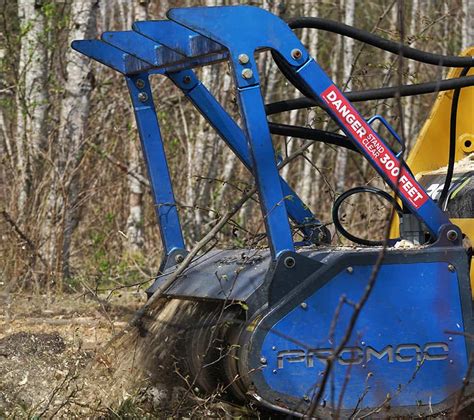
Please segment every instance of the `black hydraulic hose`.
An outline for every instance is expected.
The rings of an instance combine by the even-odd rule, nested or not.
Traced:
[[[287,136],[323,142],[327,144],[331,144],[342,147],[360,153],[358,149],[354,145],[346,136],[326,131],[304,127],[294,126],[283,124],[273,123],[269,123],[269,128],[271,133],[274,134]]]
[[[418,84],[397,86],[366,90],[359,91],[345,92],[345,96],[352,102],[359,102],[369,100],[373,100],[393,98],[399,94],[401,97],[431,93],[466,87],[474,85],[474,76],[461,77]],[[302,97],[299,98],[271,103],[266,105],[266,111],[267,115],[271,115],[287,111],[312,107],[320,105],[316,101],[310,98]]]
[[[300,17],[289,19],[287,22],[290,28],[294,29],[299,28],[310,28],[323,30],[335,33],[355,39],[383,50],[396,54],[402,54],[404,58],[412,59],[423,63],[448,67],[472,67],[474,64],[474,57],[444,56],[446,55],[434,54],[409,47],[398,42],[392,41],[373,34],[367,31],[352,27],[336,21],[315,17]]]
[[[455,160],[456,140],[456,134],[457,114],[460,94],[461,90],[460,88],[456,88],[454,91],[451,108],[450,123],[449,155],[448,160],[448,164],[446,176],[444,185],[438,201],[438,206],[442,209],[447,199],[452,180],[454,169]],[[466,75],[469,71],[469,67],[465,67],[461,73],[461,77]]]
[[[369,186],[363,186],[361,187],[356,187],[348,190],[341,194],[335,201],[332,210],[332,216],[335,227],[337,231],[352,242],[367,246],[379,246],[383,245],[383,241],[376,241],[360,238],[348,232],[341,224],[339,216],[339,209],[341,205],[349,196],[360,193],[371,193],[380,196],[394,206],[398,214],[402,215],[403,211],[396,199],[386,192],[378,188]]]

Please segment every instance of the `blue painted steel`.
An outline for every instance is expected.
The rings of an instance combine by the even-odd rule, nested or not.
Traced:
[[[355,144],[385,181],[395,191],[406,206],[425,224],[433,236],[438,237],[440,227],[444,224],[451,224],[447,216],[429,196],[427,200],[419,209],[415,208],[403,195],[399,194],[398,188],[377,165],[371,155],[365,149],[361,148],[359,144],[352,134],[345,128],[339,116],[327,109],[329,114],[340,126],[347,135],[350,140]],[[321,98],[323,92],[333,84],[332,80],[328,77],[324,71],[313,59],[309,59],[306,63],[297,70],[297,74],[306,85],[317,97]],[[385,148],[389,149],[383,140],[378,136],[378,140]],[[406,168],[406,164],[400,165],[400,162],[396,162],[398,166]],[[418,189],[425,191],[419,184],[416,184]],[[363,120],[359,113],[355,116]]]
[[[252,172],[252,163],[245,136],[240,128],[207,89],[197,78],[193,72],[187,71],[165,73],[185,94],[211,125],[215,128],[218,133],[248,169]],[[178,63],[184,59],[179,53],[166,54],[168,48],[138,34],[129,31],[121,32],[107,32],[102,35],[104,41],[148,63],[172,68],[176,66],[176,57]],[[310,238],[315,225],[321,223],[285,181],[280,176],[280,181],[285,199],[285,205],[291,219],[299,225],[306,238]],[[140,43],[140,37],[146,41],[137,48],[135,44]],[[155,26],[163,23],[163,21],[153,22]],[[190,31],[181,27],[186,33]],[[155,57],[159,55],[158,61]]]
[[[182,67],[194,65],[207,57],[221,53],[221,58],[227,54],[231,60],[252,160],[266,225],[274,257],[284,250],[292,250],[293,246],[284,201],[284,196],[281,190],[274,155],[259,88],[258,72],[254,56],[255,51],[270,48],[276,51],[294,70],[294,76],[316,96],[321,96],[325,89],[332,85],[331,81],[315,61],[310,58],[301,43],[286,24],[275,16],[261,9],[247,6],[228,7],[173,9],[168,13],[170,18],[181,25],[169,21],[149,22],[137,22],[133,29],[150,38],[141,42],[144,38],[137,34],[121,33],[117,35],[110,33],[103,35],[106,39],[134,54],[119,54],[117,49],[104,47],[96,41],[82,41],[88,43],[73,47],[122,72],[128,74],[145,70],[147,64],[132,55],[138,56],[154,63],[155,67],[148,69],[150,73],[161,72],[157,67],[158,59],[155,55],[158,46],[149,39],[151,38],[193,59],[179,63]],[[449,223],[449,219],[429,197],[421,205],[413,205],[405,195],[399,194],[404,203],[424,222],[433,235],[437,237],[440,226]],[[329,114],[341,125],[351,141],[357,145],[387,183],[396,191],[395,182],[388,177],[366,150],[362,149],[353,136],[343,125],[337,114],[328,109]],[[206,94],[200,88],[196,88],[195,97],[201,92],[201,99]],[[219,118],[220,108],[212,111]],[[178,54],[166,56],[174,61]],[[245,61],[240,59],[243,54],[249,58]],[[418,191],[424,191],[415,181]],[[381,145],[388,146],[377,136]]]
[[[367,120],[367,122],[370,126],[375,121],[380,121],[387,129],[390,133],[397,141],[401,146],[401,150],[397,153],[396,152],[396,157],[398,158],[403,155],[403,154],[405,150],[405,145],[403,141],[398,134],[394,129],[382,115],[376,114]]]
[[[260,202],[269,240],[270,249],[274,258],[284,251],[294,251],[292,236],[282,190],[271,137],[266,119],[265,110],[259,84],[254,86],[237,89],[238,97],[247,135],[249,146],[251,151],[255,178],[259,192]]]
[[[111,68],[123,74],[131,74],[142,73],[153,68],[150,64],[135,57],[125,52],[99,40],[77,40],[72,42],[71,47],[75,50]]]
[[[224,45],[229,49],[237,83],[239,87],[248,86],[258,83],[255,61],[252,59],[254,51],[258,48],[271,48],[277,51],[295,71],[294,75],[316,96],[320,97],[324,90],[333,83],[315,61],[309,58],[301,43],[285,23],[275,16],[260,9],[246,6],[233,7],[200,8],[184,9],[172,9],[168,14],[171,19]],[[403,201],[426,225],[432,234],[437,237],[441,225],[450,223],[448,218],[429,197],[421,207],[417,208],[402,194],[398,194]],[[366,151],[361,149],[370,162],[386,182],[398,193],[398,188],[378,166]],[[341,125],[350,140],[360,148],[356,140],[350,132],[343,128],[342,120],[328,109],[328,113]],[[243,53],[247,54],[251,59],[247,65],[239,67],[238,56]],[[236,69],[249,68],[253,70],[254,78],[243,78],[243,74]],[[422,187],[414,181],[417,190],[424,191]],[[300,51],[296,59],[293,53],[296,49]],[[379,143],[386,147],[385,143],[378,137]]]
[[[194,67],[201,66],[221,61],[227,58],[227,53],[222,52],[190,59],[158,42],[151,38],[137,32],[132,31],[104,32],[101,38],[105,42],[113,46],[154,66],[153,73],[173,72]],[[192,32],[187,29],[173,22],[165,21],[153,21],[153,26],[163,26],[168,29],[171,25],[178,28],[186,33]],[[180,32],[177,30],[173,30],[172,34]],[[203,38],[200,34],[199,37]]]
[[[150,39],[132,31],[113,31],[111,32],[104,32],[101,37],[102,40],[156,67],[161,67],[169,65],[171,63],[176,64],[185,61],[186,58],[170,49],[154,42]]]
[[[160,43],[182,55],[190,58],[209,54],[222,53],[226,53],[222,46],[208,38],[186,28],[171,21],[165,20],[160,21],[137,21],[132,25],[133,30],[147,37]]]
[[[283,196],[282,189],[277,187],[280,178],[275,163],[267,158],[274,155],[271,139],[267,124],[262,125],[254,116],[259,115],[263,117],[266,122],[263,103],[258,87],[253,86],[251,95],[246,95],[242,89],[238,91],[240,100],[245,102],[245,97],[250,97],[251,101],[246,103],[245,108],[251,107],[251,118],[243,111],[244,119],[247,123],[247,130],[250,131],[249,122],[253,124],[254,136],[250,144],[254,160],[260,162],[267,160],[266,164],[259,163],[256,167],[256,178],[260,194],[265,222],[270,239],[270,247],[276,256],[281,252],[294,249],[290,227],[287,221],[286,201],[291,201],[295,194],[286,187],[287,196]],[[201,52],[199,48],[192,50],[189,46],[193,44],[189,39],[202,39],[201,35],[196,38],[195,33],[191,31],[184,32],[172,30],[176,25],[163,25],[163,22],[142,22],[135,25],[135,29],[145,32],[147,36],[160,39],[166,34],[173,33],[180,33],[182,37],[178,43],[179,37],[171,39],[173,43],[167,44],[178,48],[181,44],[180,53],[192,54],[196,51]],[[311,213],[301,202],[296,202],[296,206],[290,202],[289,206],[295,207],[299,206],[298,212],[303,218],[298,220],[298,224],[307,224],[314,220]],[[205,113],[208,120],[213,120],[216,113],[221,117],[226,113],[218,104],[214,99],[214,108]],[[234,142],[231,146],[238,156],[246,149],[244,145],[240,146]],[[107,41],[113,43],[121,48],[125,46],[129,50],[130,45],[118,44],[113,36],[106,36]],[[207,92],[206,96],[209,100],[210,95],[202,84],[197,93],[204,93],[203,89]],[[192,75],[188,74],[188,86],[194,87]],[[134,53],[141,58],[146,59],[151,54],[141,55],[137,49]],[[232,132],[240,131],[236,125],[230,127]],[[227,114],[226,124],[233,123],[232,119]],[[243,156],[243,160],[249,165],[250,161]],[[182,88],[186,88],[185,84],[177,83]],[[254,108],[260,104],[260,110]],[[217,127],[226,125],[218,123]],[[253,93],[258,92],[258,97]],[[193,96],[198,99],[198,94]],[[253,80],[257,81],[257,75]],[[309,235],[311,230],[307,229]],[[162,29],[167,28],[168,32]]]
[[[371,294],[358,319],[349,342],[334,366],[334,376],[323,398],[329,406],[333,400],[337,403],[347,379],[342,409],[372,407],[380,406],[390,393],[391,406],[401,406],[433,403],[437,404],[459,389],[468,367],[468,361],[461,308],[460,295],[456,273],[451,272],[445,262],[383,265]],[[324,360],[341,341],[347,330],[348,323],[354,309],[347,304],[342,307],[336,322],[333,318],[342,296],[355,303],[360,300],[372,271],[372,266],[355,266],[352,274],[342,271],[306,300],[307,308],[296,307],[273,326],[264,339],[260,354],[268,361],[263,370],[263,376],[271,390],[301,399],[305,396],[312,396],[325,368]],[[372,355],[369,361],[367,355],[371,348],[379,352],[388,347],[388,354],[378,359]],[[438,355],[440,360],[430,360],[422,354],[425,350],[428,355]],[[417,352],[426,359],[417,365]],[[331,340],[331,322],[336,323]],[[425,349],[428,343],[435,343],[431,348]],[[446,333],[456,330],[460,335]],[[283,351],[293,351],[284,357]],[[334,396],[330,394],[334,383]]]
[[[253,171],[253,166],[245,135],[240,128],[203,84],[198,80],[192,71],[184,71],[179,73],[171,73],[167,75],[176,85],[182,89],[185,94],[199,111],[213,127],[236,155],[251,172]],[[284,198],[284,202],[291,219],[300,226],[303,226],[302,229],[306,236],[310,236],[312,232],[311,225],[319,224],[321,223],[313,214],[300,198],[281,176],[280,182]],[[184,79],[188,83],[183,83]]]
[[[284,22],[261,9],[245,6],[227,7],[173,9],[168,12],[169,18],[205,36],[227,48],[233,67],[237,93],[253,162],[254,171],[271,251],[274,258],[284,251],[293,251],[294,247],[278,173],[271,137],[266,120],[264,105],[260,90],[257,66],[253,55],[257,49],[270,47],[279,50],[285,48],[281,55],[295,64],[302,63],[307,55],[301,44]],[[298,48],[300,54],[298,59],[292,59],[291,48]],[[245,61],[238,59],[243,55],[247,56]]]
[[[125,77],[131,97],[143,152],[151,183],[155,207],[162,241],[165,253],[169,255],[173,250],[184,250],[185,246],[173,192],[172,185],[160,131],[151,89],[147,73]]]

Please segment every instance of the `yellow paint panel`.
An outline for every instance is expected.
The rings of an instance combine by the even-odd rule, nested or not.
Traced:
[[[439,93],[429,116],[420,132],[417,140],[407,160],[408,165],[414,174],[418,175],[438,169],[448,165],[451,105],[452,104],[453,90]],[[461,90],[458,106],[456,137],[457,137],[455,160],[458,161],[474,151],[474,85]],[[399,237],[398,217],[395,216],[391,230],[391,238]],[[456,68],[449,71],[448,78],[455,78],[460,76],[462,68]],[[467,226],[463,231],[474,241],[474,225],[471,229]],[[463,51],[460,56],[474,56],[474,46]],[[474,75],[474,68],[471,68],[467,75]]]

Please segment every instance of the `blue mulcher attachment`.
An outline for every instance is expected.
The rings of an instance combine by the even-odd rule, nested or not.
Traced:
[[[326,75],[285,22],[268,12],[253,6],[170,9],[167,20],[135,22],[131,31],[105,32],[99,40],[77,40],[71,45],[75,50],[123,74],[130,94],[152,190],[164,251],[159,277],[148,291],[150,295],[164,283],[187,254],[149,80],[152,74],[168,77],[185,95],[254,176],[269,243],[268,250],[214,250],[192,262],[188,270],[163,292],[165,296],[202,303],[202,314],[196,322],[202,331],[191,334],[189,347],[195,351],[186,365],[204,392],[212,392],[220,385],[226,386],[226,399],[253,400],[270,410],[300,416],[329,417],[338,407],[340,416],[418,416],[440,412],[452,406],[468,372],[470,343],[465,334],[472,333],[468,254],[462,245],[462,233],[421,187],[395,151],[390,148]],[[381,247],[352,249],[330,248],[330,233],[279,174],[261,91],[255,54],[269,49],[284,76],[307,97],[316,99],[347,136],[347,142],[364,156],[402,201],[406,213],[415,216],[432,236],[431,244],[408,249],[388,248],[381,264],[377,264]],[[243,126],[242,130],[191,69],[224,61],[230,62]],[[212,326],[218,322],[216,314],[224,302],[226,308],[225,327],[220,328],[221,346],[227,348],[226,356],[213,360],[215,353],[197,354],[209,344]],[[356,306],[364,297],[374,266],[380,266],[376,280],[360,313]],[[295,245],[292,226],[304,239]]]

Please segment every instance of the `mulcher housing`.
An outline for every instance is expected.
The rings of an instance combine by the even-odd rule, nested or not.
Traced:
[[[328,418],[341,401],[341,415],[377,413],[381,415],[422,415],[441,411],[451,406],[467,377],[471,343],[465,334],[472,334],[472,305],[469,275],[470,259],[462,244],[462,233],[429,196],[400,158],[361,116],[309,54],[287,24],[273,15],[253,6],[170,9],[167,20],[135,22],[132,31],[105,32],[100,40],[74,41],[73,48],[123,74],[130,93],[152,189],[165,254],[159,276],[149,291],[149,295],[164,284],[187,253],[181,228],[149,79],[152,74],[168,77],[192,103],[254,176],[269,242],[268,250],[215,250],[198,259],[164,292],[165,296],[202,302],[204,309],[224,303],[244,309],[234,316],[234,326],[224,333],[230,355],[219,362],[223,369],[213,369],[212,374],[196,367],[196,360],[190,360],[191,370],[199,374],[198,384],[209,393],[218,383],[228,385],[228,397],[236,399],[254,399],[271,410],[302,416],[307,413],[318,392],[328,359],[335,359],[331,377],[312,415]],[[279,174],[261,92],[255,54],[269,49],[282,72],[302,93],[320,104],[347,135],[347,139],[368,161],[398,196],[405,208],[423,224],[433,239],[430,245],[406,249],[388,247],[381,263],[377,262],[382,251],[380,247],[354,249],[329,247],[330,233]],[[198,79],[192,68],[216,63],[227,60],[231,66],[244,129],[239,126]],[[348,329],[356,309],[353,304],[361,299],[375,267],[380,268],[373,288],[352,329]],[[303,244],[295,244],[290,226],[290,219],[304,237]],[[335,354],[347,331],[351,332],[346,345]],[[204,333],[195,337],[201,343],[210,337]],[[376,116],[394,133],[386,121]]]

